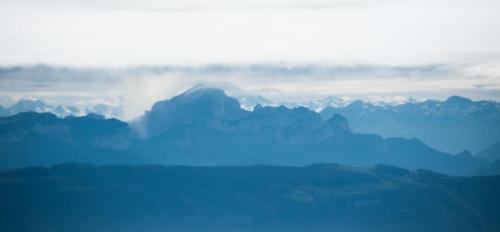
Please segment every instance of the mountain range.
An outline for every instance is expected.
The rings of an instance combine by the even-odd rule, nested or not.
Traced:
[[[478,231],[500,231],[500,199],[500,176],[478,177],[452,177],[423,170],[411,171],[381,164],[371,168],[360,168],[329,164],[322,164],[300,167],[266,166],[234,167],[144,166],[96,166],[84,164],[64,164],[47,168],[35,167],[0,172],[0,232],[23,231],[29,232],[96,231],[171,231],[175,232],[214,231],[228,232],[235,231],[303,232],[346,231],[457,231],[461,232]]]
[[[488,160],[492,162],[490,163],[479,167],[474,170],[471,174],[472,175],[500,175],[500,142],[496,142],[498,143],[493,144],[477,154],[477,156]]]
[[[322,119],[326,121],[335,114],[340,114],[348,118],[352,130],[361,133],[377,134],[387,138],[392,137],[417,138],[434,148],[452,154],[457,154],[465,150],[471,151],[475,155],[495,143],[500,142],[500,103],[492,101],[473,101],[469,99],[457,96],[453,96],[444,101],[430,100],[419,102],[413,99],[400,100],[396,102],[384,101],[379,102],[355,100],[345,97],[338,97],[330,96],[322,99],[305,102],[287,102],[277,103],[258,95],[245,94],[234,89],[230,95],[238,100],[240,107],[251,112],[257,105],[274,107],[285,106],[290,109],[304,107],[312,111],[319,112]],[[7,108],[0,107],[0,116],[8,116],[23,112],[51,112],[59,117],[74,116],[82,116],[88,113],[99,114],[109,118],[122,118],[124,109],[120,105],[96,104],[85,108],[70,106],[55,106],[45,103],[42,99],[26,98]]]
[[[363,133],[372,133],[388,137],[419,138],[425,143],[439,150],[454,154],[467,150],[476,154],[492,144],[500,141],[500,103],[493,101],[475,101],[459,96],[452,96],[443,101],[435,100],[418,101],[412,98],[389,101],[372,101],[354,100],[350,98],[330,96],[322,99],[303,102],[290,102],[274,103],[267,99],[254,97],[252,102],[245,101],[245,109],[253,109],[255,105],[272,106],[278,106],[282,105],[291,108],[304,107],[316,112],[320,112],[322,119],[327,120],[335,114],[341,114],[348,118],[353,130]]]
[[[340,107],[344,107],[348,105],[354,101],[350,98],[344,97],[341,97],[329,96],[322,99],[317,100],[313,100],[305,102],[283,102],[277,105],[282,105],[291,108],[304,107],[316,112],[319,112],[324,109],[330,107],[336,108]]]
[[[82,116],[89,113],[102,115],[109,118],[114,117],[120,117],[123,113],[123,109],[119,106],[112,105],[108,104],[97,104],[83,108],[79,107],[71,106],[56,105],[56,106],[48,104],[41,99],[29,97],[20,100],[15,103],[9,107],[5,108],[0,105],[0,117],[9,116],[24,112],[35,112],[42,113],[46,112],[51,113],[59,117],[63,118],[69,116]]]
[[[353,130],[363,133],[374,133],[386,137],[418,138],[433,148],[455,154],[465,150],[477,153],[489,146],[500,141],[500,103],[491,101],[473,101],[469,99],[457,96],[453,96],[444,101],[429,100],[422,102],[413,102],[397,105],[386,105],[382,106],[360,101],[356,101],[344,107],[330,107],[321,111],[320,115],[325,120],[336,114],[341,114],[348,118]]]
[[[141,117],[130,123],[123,122],[116,119],[107,119],[94,115],[75,117],[58,118],[50,113],[23,113],[0,119],[0,145],[3,151],[0,157],[1,168],[15,168],[33,165],[48,165],[74,161],[98,164],[143,164],[148,163],[174,165],[252,165],[257,164],[280,165],[307,165],[315,163],[333,162],[356,166],[369,166],[377,164],[389,164],[411,169],[427,169],[455,175],[467,174],[479,167],[487,165],[489,161],[466,152],[456,155],[450,154],[433,149],[417,139],[393,138],[384,138],[378,135],[355,132],[349,125],[349,120],[337,113],[326,121],[317,113],[306,108],[268,107],[257,106],[251,111],[243,110],[236,99],[226,95],[223,90],[211,88],[196,88],[188,91],[171,99],[158,102]]]

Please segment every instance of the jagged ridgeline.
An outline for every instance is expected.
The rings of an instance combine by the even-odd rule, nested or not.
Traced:
[[[341,114],[348,118],[353,129],[361,132],[378,134],[387,137],[417,137],[427,144],[436,149],[454,154],[467,150],[477,153],[494,143],[500,143],[500,103],[492,101],[473,101],[469,99],[457,96],[453,96],[443,101],[429,100],[421,102],[412,102],[395,105],[376,105],[366,102],[356,101],[346,106],[336,107],[327,107],[319,113],[325,120],[336,114]]]
[[[93,114],[82,117],[73,117],[59,118],[49,113],[23,113],[8,117],[0,118],[0,145],[2,149],[0,166],[4,169],[38,165],[51,165],[63,162],[86,162],[96,164],[153,164],[176,165],[249,165],[257,164],[280,165],[307,165],[315,163],[333,162],[347,165],[366,166],[377,164],[389,164],[411,169],[427,169],[452,174],[466,174],[489,162],[466,152],[459,155],[453,155],[438,151],[426,145],[417,139],[386,138],[373,134],[357,133],[351,129],[346,118],[338,114],[325,121],[315,112],[302,107],[292,109],[284,107],[267,107],[257,106],[251,111],[243,110],[237,100],[227,96],[221,89],[207,88],[195,88],[168,100],[158,102],[139,119],[129,124],[115,119],[106,119]]]
[[[347,117],[352,130],[362,133],[372,133],[387,137],[418,138],[426,144],[438,150],[453,154],[457,154],[466,150],[476,154],[495,143],[500,143],[500,103],[487,100],[475,101],[459,96],[452,96],[444,101],[433,100],[419,101],[411,99],[407,102],[368,102],[330,96],[323,99],[306,102],[286,102],[276,103],[257,95],[239,94],[233,93],[238,100],[242,109],[252,110],[256,105],[269,106],[285,105],[289,108],[305,107],[320,114],[325,121],[337,114]],[[108,118],[114,117],[119,118],[123,117],[124,110],[120,98],[110,99],[107,104],[103,103],[84,107],[53,105],[47,104],[43,100],[31,97],[25,97],[9,107],[5,108],[0,105],[0,117],[10,116],[23,112],[49,112],[59,117],[74,116],[82,116],[88,113],[92,113],[102,115]],[[497,151],[495,155],[500,156]]]

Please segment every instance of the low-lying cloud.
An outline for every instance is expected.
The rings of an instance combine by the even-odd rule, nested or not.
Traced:
[[[0,99],[4,106],[23,97],[30,96],[42,98],[54,104],[81,105],[107,102],[124,105],[124,118],[131,119],[143,113],[156,101],[169,98],[197,84],[205,84],[224,88],[232,95],[260,95],[276,102],[289,101],[304,101],[332,96],[356,98],[368,100],[379,99],[397,99],[413,97],[421,99],[433,98],[442,99],[452,95],[462,95],[475,99],[483,99],[500,100],[500,77],[493,72],[498,66],[487,69],[473,65],[465,66],[441,65],[413,66],[346,65],[302,64],[272,64],[230,65],[218,64],[199,66],[139,66],[124,68],[76,68],[41,65],[4,67],[0,69]]]

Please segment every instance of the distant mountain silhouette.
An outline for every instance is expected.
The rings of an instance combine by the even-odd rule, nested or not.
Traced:
[[[500,159],[498,159],[488,164],[481,166],[478,167],[469,173],[468,174],[468,175],[475,176],[483,176],[496,175],[500,175]]]
[[[348,119],[353,130],[363,133],[373,133],[388,137],[418,138],[432,147],[450,153],[457,153],[463,150],[470,150],[475,153],[495,142],[500,141],[500,104],[492,101],[474,101],[458,96],[453,96],[444,101],[429,100],[424,102],[411,102],[399,105],[375,105],[361,101],[356,101],[347,106],[334,108],[330,107],[320,112],[322,117],[325,121],[335,114],[342,114]]]
[[[473,171],[468,174],[471,175],[500,175],[500,142],[496,142],[488,147],[477,154],[477,156],[490,161],[492,162],[478,167],[473,170]]]
[[[1,106],[0,107],[0,117],[2,117],[9,116],[10,114],[9,110]]]
[[[500,176],[467,178],[461,177],[452,177],[421,170],[413,172],[392,166],[380,165],[370,168],[356,168],[331,164],[325,164],[302,167],[265,166],[240,167],[132,166],[95,166],[83,164],[64,164],[48,168],[30,168],[0,172],[0,231],[51,232],[70,231],[78,232],[97,231],[182,231],[187,232],[210,231],[262,231],[266,232],[285,231],[299,232],[348,231],[486,231],[499,231],[500,227]]]
[[[236,120],[242,117],[247,111],[242,110],[238,101],[225,95],[224,91],[218,89],[208,88],[195,88],[186,92],[169,100],[157,102],[153,106],[150,112],[148,110],[136,125],[142,125],[146,137],[151,137],[159,135],[175,127],[179,127],[200,124],[208,124],[220,120]]]
[[[254,107],[258,105],[265,106],[273,106],[277,105],[270,100],[264,97],[257,95],[247,95],[241,94],[233,97],[237,98],[241,106],[241,108],[248,110],[253,110]]]
[[[124,163],[130,162],[132,158],[121,153],[130,145],[133,132],[129,129],[128,124],[114,119],[105,119],[101,116],[92,114],[82,117],[68,117],[61,119],[50,113],[25,112],[10,117],[0,118],[0,147],[2,147],[2,152],[0,156],[0,168],[11,168],[35,165],[51,165],[63,162],[86,162],[97,163],[120,162],[123,160]]]
[[[37,99],[21,99],[16,103],[9,108],[10,111],[14,113],[23,112],[31,112],[29,111],[38,112],[45,112],[52,106],[50,106],[41,100]]]
[[[306,102],[284,102],[277,105],[282,105],[286,106],[290,108],[304,107],[316,112],[319,112],[324,109],[330,107],[338,108],[339,107],[343,107],[349,105],[352,101],[352,99],[348,98],[342,98],[331,96],[329,96],[322,99],[317,100],[313,100]]]
[[[305,108],[268,107],[256,106],[253,111],[242,110],[236,99],[226,96],[222,90],[209,88],[192,90],[169,100],[158,102],[141,118],[131,126],[138,129],[147,140],[132,147],[133,153],[139,153],[160,163],[200,165],[233,165],[266,164],[303,165],[319,162],[339,162],[345,164],[365,166],[380,163],[392,164],[412,169],[423,168],[456,174],[472,169],[478,165],[482,165],[486,162],[471,156],[454,156],[434,150],[417,140],[396,138],[384,139],[377,135],[352,133],[344,116],[338,115],[325,122],[316,113]]]
[[[0,144],[5,152],[0,157],[2,167],[21,167],[29,165],[48,165],[71,161],[82,161],[92,163],[144,163],[190,165],[248,165],[259,164],[304,165],[325,162],[335,162],[348,165],[367,166],[378,164],[389,164],[411,169],[427,169],[452,174],[466,174],[480,166],[486,165],[487,161],[468,154],[452,155],[432,149],[417,139],[391,138],[386,139],[374,134],[354,133],[346,118],[338,114],[325,122],[318,114],[305,108],[268,107],[256,106],[253,111],[243,110],[237,100],[226,95],[222,90],[210,88],[195,88],[169,100],[158,102],[140,118],[129,125],[115,119],[106,119],[93,115],[82,117],[69,117],[61,119],[49,114],[26,113],[0,119]]]
[[[500,141],[489,146],[483,150],[478,153],[477,156],[478,156],[491,161],[500,160]]]
[[[0,107],[0,117],[11,116],[20,113],[27,112],[50,113],[62,118],[69,116],[82,116],[90,113],[103,115],[109,118],[121,116],[123,114],[123,110],[120,106],[116,106],[104,104],[98,104],[82,109],[80,109],[74,106],[66,106],[58,105],[56,106],[48,104],[42,100],[35,98],[29,97],[20,100],[7,108]]]

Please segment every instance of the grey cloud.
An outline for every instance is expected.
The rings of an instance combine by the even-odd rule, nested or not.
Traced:
[[[20,66],[0,67],[0,82],[4,86],[12,83],[21,82],[31,83],[33,87],[49,87],[46,83],[70,84],[99,82],[112,84],[120,81],[125,78],[138,78],[149,75],[178,74],[201,77],[208,76],[232,77],[238,75],[250,78],[283,78],[288,79],[292,78],[309,79],[315,80],[320,79],[335,79],[350,78],[354,77],[359,78],[378,78],[382,77],[387,78],[401,77],[410,78],[424,78],[441,76],[449,73],[452,71],[445,65],[401,66],[357,65],[344,65],[300,64],[295,65],[283,64],[261,64],[239,65],[211,64],[213,65],[193,66],[135,66],[124,68],[84,68],[64,67],[45,65]]]
[[[90,68],[81,68],[43,65],[0,67],[0,97],[4,99],[18,99],[25,96],[33,96],[51,100],[55,104],[70,104],[76,101],[81,103],[101,101],[108,98],[121,98],[127,107],[126,113],[130,119],[141,113],[157,100],[168,98],[194,85],[201,83],[227,87],[234,92],[244,92],[265,97],[277,102],[286,101],[301,101],[322,98],[329,95],[362,98],[377,96],[387,97],[396,96],[426,98],[445,98],[450,95],[462,95],[478,99],[500,99],[498,92],[500,84],[498,78],[486,75],[479,75],[475,72],[468,76],[461,70],[470,68],[438,64],[432,65],[410,66],[355,65],[299,64],[262,64],[236,65],[219,64],[195,66],[136,66],[117,68],[96,67]]]

